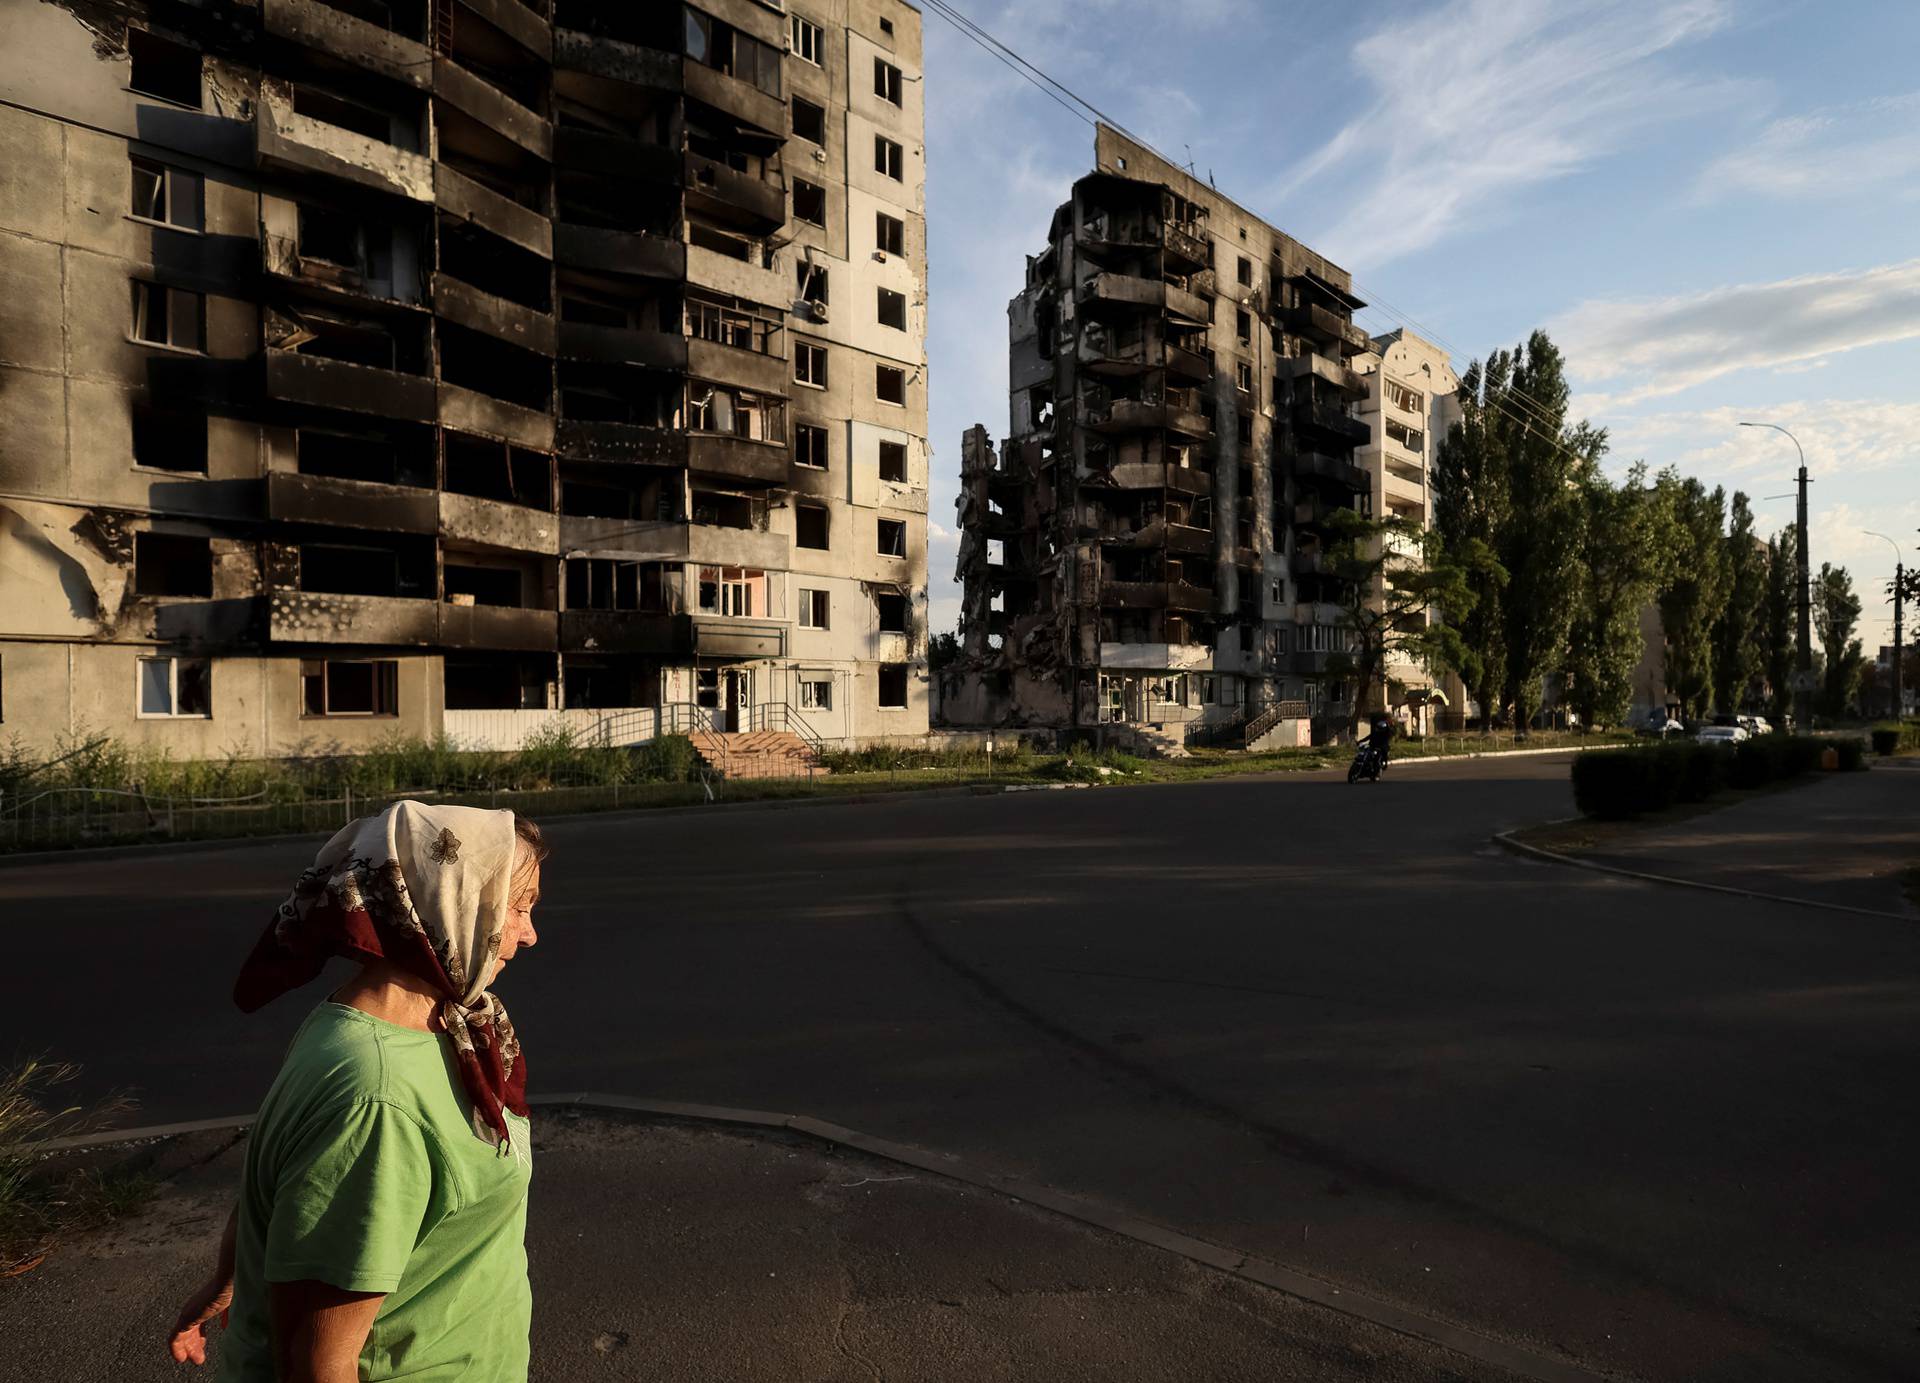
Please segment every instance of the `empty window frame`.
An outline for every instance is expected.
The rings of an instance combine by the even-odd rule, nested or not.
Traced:
[[[202,106],[202,55],[198,50],[143,30],[130,28],[127,32],[130,65],[129,88],[133,91],[197,109]]]
[[[876,212],[876,248],[883,254],[904,255],[904,221],[883,212]]]
[[[1250,394],[1254,386],[1254,382],[1252,366],[1245,362],[1236,362],[1235,369],[1235,378],[1237,390]]]
[[[795,525],[795,545],[800,548],[819,550],[829,550],[830,518],[828,509],[824,506],[801,504],[796,506]]]
[[[791,122],[793,135],[797,138],[806,140],[817,145],[824,145],[826,112],[822,107],[796,96],[791,100]]]
[[[202,294],[135,279],[131,283],[132,318],[130,332],[131,339],[145,344],[201,353],[204,342],[204,298]]]
[[[138,718],[212,718],[209,660],[166,657],[142,657],[137,660]]]
[[[1384,390],[1389,401],[1402,410],[1418,414],[1424,413],[1425,403],[1423,394],[1395,380],[1389,379],[1384,382]]]
[[[303,690],[303,715],[307,717],[383,717],[398,715],[397,660],[303,660],[301,667]]]
[[[367,265],[367,248],[364,228],[359,218],[337,210],[303,203],[297,206],[297,252],[302,259],[312,259],[364,273]]]
[[[814,424],[798,424],[795,429],[794,464],[805,468],[824,470],[829,466],[829,433],[826,427]]]
[[[907,555],[906,524],[903,520],[877,519],[877,551],[880,556],[904,559]]]
[[[878,444],[878,474],[880,480],[900,484],[907,484],[907,447],[904,443],[881,440]]]
[[[690,290],[685,301],[684,324],[686,334],[691,338],[710,341],[761,354],[769,354],[775,350],[782,323],[737,299],[705,296]]]
[[[384,144],[413,143],[415,136],[410,132],[396,136],[394,117],[385,110],[316,86],[300,84],[293,89],[293,107],[295,112]]]
[[[1236,337],[1241,345],[1250,345],[1252,336],[1252,326],[1250,313],[1239,309],[1236,313]]]
[[[625,560],[600,558],[572,558],[565,562],[565,608],[572,610],[634,611],[664,609],[658,567]]]
[[[893,37],[895,32],[893,21],[889,18],[881,18],[878,22],[881,33],[888,37]]]
[[[309,592],[392,598],[403,595],[399,554],[384,548],[309,543],[301,545],[299,560],[300,589]],[[414,594],[410,582],[407,594]]]
[[[880,633],[904,634],[908,632],[908,604],[906,596],[896,593],[880,593],[875,596],[877,627]]]
[[[1416,454],[1422,454],[1424,446],[1424,434],[1422,430],[1413,428],[1396,420],[1389,418],[1384,421],[1383,428],[1387,436],[1407,450]]]
[[[800,628],[825,629],[830,628],[830,606],[829,591],[801,588],[798,592],[799,624]]]
[[[464,596],[473,605],[510,608],[521,608],[525,606],[523,574],[516,568],[467,565],[448,561],[443,567],[443,589],[450,604],[456,596]]]
[[[200,175],[137,156],[130,159],[131,189],[130,215],[136,219],[196,232],[204,229],[204,189]]]
[[[698,605],[702,612],[733,618],[752,618],[766,613],[764,592],[766,580],[764,571],[734,567],[701,567],[698,586]]]
[[[753,85],[776,98],[780,93],[781,50],[737,30],[720,20],[688,6],[685,10],[685,40],[688,59]]]
[[[795,365],[794,380],[799,383],[823,389],[828,386],[828,363],[826,347],[805,342],[797,342],[795,348]]]
[[[875,386],[876,398],[880,401],[901,406],[906,404],[906,377],[903,368],[885,365],[876,365]]]
[[[813,183],[796,177],[793,181],[792,204],[794,218],[825,228],[827,221],[827,202],[825,189]]]
[[[832,710],[832,684],[830,679],[802,677],[799,682],[800,708],[807,710]]]
[[[800,299],[806,302],[826,305],[829,301],[829,273],[826,267],[803,260],[796,264],[796,289]]]
[[[878,673],[878,705],[882,708],[905,708],[908,703],[907,695],[908,669],[906,664],[882,664]]]
[[[822,27],[794,13],[791,17],[791,52],[797,57],[815,66],[821,66],[823,61],[824,35]]]
[[[903,148],[899,143],[880,135],[875,135],[874,171],[898,181],[903,180]]]
[[[1240,256],[1237,263],[1237,280],[1240,285],[1252,286],[1252,265],[1249,259]]]
[[[146,401],[136,401],[131,408],[131,448],[134,465],[145,468],[205,474],[208,468],[208,427],[206,414],[167,410]]]
[[[144,532],[136,534],[134,543],[135,593],[142,596],[179,597],[210,597],[212,593],[212,557],[209,538],[175,534]]]
[[[899,68],[879,57],[874,58],[874,94],[897,107],[902,106],[902,74]]]
[[[879,325],[903,331],[907,329],[906,295],[886,288],[877,288],[877,318]]]
[[[700,380],[689,380],[687,387],[687,428],[691,431],[715,433],[756,441],[785,444],[785,402],[779,398]]]

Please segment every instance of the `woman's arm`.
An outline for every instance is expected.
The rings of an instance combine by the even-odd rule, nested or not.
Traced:
[[[179,1313],[170,1336],[170,1350],[174,1361],[204,1364],[206,1360],[206,1324],[217,1316],[224,1317],[232,1301],[238,1209],[237,1204],[228,1217],[221,1239],[214,1272],[189,1298]]]
[[[270,1307],[277,1378],[283,1383],[358,1383],[360,1355],[385,1294],[348,1292],[323,1282],[307,1280],[270,1285]]]

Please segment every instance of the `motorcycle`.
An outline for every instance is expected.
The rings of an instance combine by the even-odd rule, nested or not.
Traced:
[[[1364,776],[1370,781],[1377,781],[1385,766],[1381,756],[1375,749],[1370,740],[1362,740],[1359,744],[1356,754],[1348,772],[1347,783],[1352,784]]]

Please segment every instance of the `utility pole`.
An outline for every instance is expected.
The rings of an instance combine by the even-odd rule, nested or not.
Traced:
[[[1809,481],[1803,450],[1793,434],[1779,425],[1761,422],[1740,422],[1739,426],[1768,428],[1782,433],[1794,442],[1800,461],[1797,477],[1797,523],[1796,570],[1798,590],[1797,626],[1797,670],[1794,680],[1795,719],[1800,733],[1811,732],[1813,677],[1812,673],[1807,488]]]
[[[1896,568],[1893,585],[1894,619],[1893,623],[1892,714],[1896,722],[1904,720],[1903,677],[1903,646],[1904,565],[1899,544],[1886,535],[1869,530],[1862,530],[1868,535],[1882,538],[1893,546],[1896,554]]]

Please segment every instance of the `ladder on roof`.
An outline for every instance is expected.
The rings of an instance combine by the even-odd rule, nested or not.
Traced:
[[[451,53],[453,40],[453,0],[432,0],[432,43],[434,54],[447,55]]]

